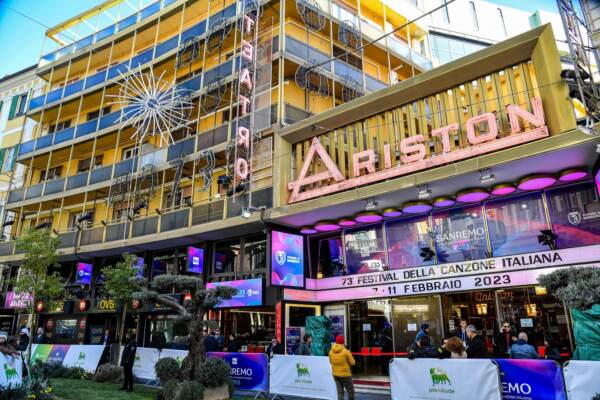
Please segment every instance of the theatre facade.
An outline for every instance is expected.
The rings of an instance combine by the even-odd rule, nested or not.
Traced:
[[[266,215],[273,225],[303,237],[305,278],[282,283],[285,317],[281,326],[288,350],[305,330],[306,316],[328,315],[335,334],[343,334],[352,352],[358,357],[358,376],[386,376],[388,358],[405,354],[422,323],[428,323],[436,344],[459,327],[461,318],[477,327],[491,352],[493,337],[506,320],[518,331],[528,332],[532,345],[543,346],[545,334],[558,338],[566,355],[574,349],[569,311],[538,283],[538,277],[564,267],[600,266],[600,204],[596,177],[598,169],[597,138],[579,131],[566,83],[560,79],[561,63],[550,26],[544,26],[393,86],[281,129],[276,136],[274,206]],[[287,256],[271,248],[271,283],[280,276]]]

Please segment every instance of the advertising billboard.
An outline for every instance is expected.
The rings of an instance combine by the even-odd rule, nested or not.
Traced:
[[[136,277],[141,278],[145,277],[144,276],[144,266],[145,262],[144,258],[140,257],[137,257],[136,264],[134,265],[134,269],[136,269]]]
[[[255,279],[239,280],[219,282],[209,282],[206,286],[207,289],[212,289],[218,286],[227,286],[235,288],[239,291],[229,300],[223,300],[215,307],[219,308],[238,307],[261,306],[263,297],[263,283],[261,278]]]
[[[227,362],[230,367],[230,378],[234,384],[236,389],[241,390],[267,392],[269,389],[268,376],[269,378],[269,362],[266,353],[236,353],[214,352],[209,352],[206,357],[219,358]]]
[[[200,274],[203,274],[204,249],[190,246],[188,249],[188,272]]]
[[[302,236],[278,231],[271,231],[271,286],[304,287],[304,239]]]
[[[88,263],[83,263],[81,262],[77,264],[76,281],[77,283],[82,284],[91,284],[91,281],[93,268],[92,264]]]

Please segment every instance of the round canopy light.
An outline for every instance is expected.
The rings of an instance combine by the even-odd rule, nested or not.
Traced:
[[[486,199],[490,196],[490,193],[484,189],[480,188],[475,188],[471,189],[464,190],[458,193],[456,197],[457,201],[463,203],[471,203],[478,202],[482,201]]]
[[[513,184],[507,183],[500,183],[502,184],[495,185],[492,189],[491,191],[492,195],[497,196],[501,196],[508,195],[513,193],[517,190],[515,186]]]
[[[451,197],[447,196],[440,196],[442,197],[438,197],[433,200],[433,205],[436,207],[447,207],[452,205],[455,204],[455,200]]]
[[[417,200],[418,201],[413,201],[405,203],[402,208],[402,212],[410,214],[414,214],[423,213],[430,211],[432,209],[432,205],[429,203],[430,202]]]
[[[376,212],[372,211],[367,211],[359,213],[354,217],[355,221],[362,223],[373,223],[381,221],[383,218],[383,216]]]
[[[583,179],[588,175],[587,171],[584,170],[580,168],[574,168],[572,169],[568,169],[561,172],[560,175],[559,180],[562,182],[572,182],[577,181]]]
[[[335,231],[340,229],[339,225],[332,221],[321,221],[316,224],[315,223],[314,229],[315,229],[320,232],[326,232]]]
[[[347,218],[342,218],[338,220],[338,225],[344,227],[350,227],[356,225],[357,222],[353,219]]]
[[[555,177],[551,175],[547,174],[538,174],[534,175],[531,175],[524,178],[519,181],[518,188],[525,191],[541,190],[553,185],[557,181]]]
[[[318,232],[317,230],[311,227],[306,226],[301,228],[300,229],[300,233],[307,235],[310,234],[314,234]]]
[[[387,208],[383,210],[383,216],[386,217],[391,218],[400,216],[402,213],[401,211],[395,208]]]

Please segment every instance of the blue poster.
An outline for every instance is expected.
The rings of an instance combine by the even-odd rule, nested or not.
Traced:
[[[268,380],[269,374],[269,362],[266,354],[262,353],[237,353],[215,352],[209,352],[206,357],[221,358],[228,363],[230,367],[230,377],[234,384],[236,389],[243,390],[268,392],[269,388],[269,384]]]
[[[550,360],[506,359],[496,359],[501,373],[502,392],[503,400],[567,400],[561,367],[555,362]]]
[[[203,270],[204,254],[204,249],[200,248],[192,247],[188,247],[188,272],[202,274]]]
[[[88,263],[83,263],[81,262],[77,264],[76,278],[76,282],[80,284],[91,284],[92,270],[93,269],[92,264]]]
[[[271,285],[275,286],[304,287],[304,239],[302,236],[278,231],[271,231]]]
[[[286,330],[286,351],[288,355],[298,355],[301,339],[301,328],[297,327],[287,327]]]

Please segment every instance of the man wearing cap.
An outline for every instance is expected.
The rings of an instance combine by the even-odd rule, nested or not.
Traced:
[[[420,342],[421,339],[426,336],[429,336],[429,324],[425,323],[423,323],[420,328],[420,329],[415,338],[415,343]]]
[[[345,341],[343,336],[336,336],[336,342],[329,353],[329,357],[332,368],[333,375],[336,385],[338,396],[338,400],[344,400],[344,388],[348,393],[348,400],[354,400],[354,388],[352,380],[352,372],[351,368],[355,365],[355,361],[351,353],[344,345]]]
[[[30,337],[29,336],[29,330],[25,325],[20,331],[19,335],[18,340],[17,350],[23,352],[23,351],[27,351],[29,344]]]
[[[7,355],[18,357],[19,353],[14,347],[9,344],[8,343],[8,337],[7,332],[3,331],[0,331],[0,353]]]

